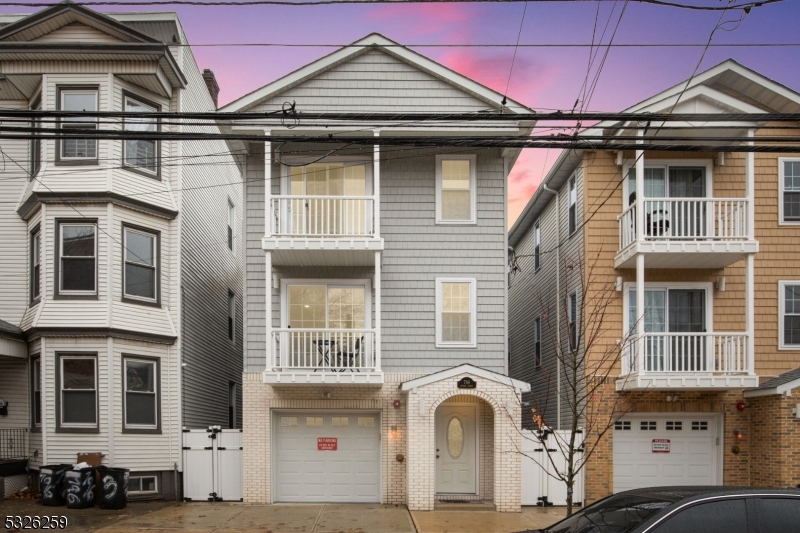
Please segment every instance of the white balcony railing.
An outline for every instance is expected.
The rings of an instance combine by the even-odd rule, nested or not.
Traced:
[[[640,362],[637,352],[635,335],[629,338],[623,347],[622,360],[622,374],[664,373],[685,374],[707,373],[712,374],[745,374],[752,373],[747,356],[747,335],[743,333],[645,333],[643,341],[644,360]]]
[[[329,329],[301,329],[285,328],[272,331],[272,367],[276,370],[297,370],[347,372],[380,371],[380,361],[375,346],[375,330]]]
[[[749,232],[747,216],[747,200],[730,198],[649,198],[644,200],[644,231],[638,231],[636,227],[636,203],[627,208],[618,218],[620,233],[620,250],[624,249],[637,240],[640,235],[647,241],[670,240],[743,240],[748,238]]]
[[[372,197],[354,196],[301,196],[291,195],[272,198],[271,234],[275,236],[301,237],[366,237],[374,235],[374,214],[375,202]]]

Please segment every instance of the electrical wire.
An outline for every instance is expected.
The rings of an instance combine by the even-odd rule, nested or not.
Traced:
[[[518,33],[517,42],[517,46],[514,47],[514,51],[512,57],[509,74],[501,105],[505,107],[507,100],[507,96],[510,83],[513,72],[514,65],[517,53],[519,43],[524,23],[525,16],[528,5],[527,0],[524,5],[523,12],[521,18],[520,25]]]

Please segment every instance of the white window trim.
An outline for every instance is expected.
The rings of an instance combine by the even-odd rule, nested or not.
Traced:
[[[783,199],[785,182],[784,177],[784,162],[800,162],[800,158],[786,157],[780,157],[778,160],[779,169],[778,170],[778,189],[779,193],[778,198],[778,224],[781,226],[795,226],[800,225],[800,221],[785,221],[783,212],[784,208],[784,203]]]
[[[476,296],[477,282],[476,278],[437,278],[435,280],[435,348],[477,348],[477,300]],[[469,292],[471,313],[470,322],[470,342],[445,342],[441,340],[442,334],[442,325],[441,316],[443,312],[443,301],[442,284],[446,283],[470,283],[470,294]]]
[[[70,428],[93,429],[99,428],[99,412],[98,403],[99,399],[98,366],[98,357],[94,355],[61,355],[59,358],[59,382],[58,386],[59,402],[59,428]],[[64,374],[64,361],[73,359],[88,359],[92,360],[94,367],[94,388],[95,400],[94,405],[96,422],[92,424],[88,423],[73,423],[64,421]],[[88,391],[92,389],[68,389],[73,390]],[[44,418],[44,404],[42,407]]]
[[[86,88],[65,88],[59,90],[59,110],[64,111],[64,98],[65,94],[74,94],[78,93],[89,94],[94,94],[96,110],[100,110],[100,104],[99,97],[100,91],[98,87]],[[63,138],[58,144],[59,159],[65,161],[94,161],[99,159],[99,139],[94,139],[96,153],[95,157],[69,157],[64,155],[64,149],[65,143]],[[94,125],[94,130],[98,129],[98,123],[96,120],[93,122],[86,121],[85,123]],[[59,129],[63,129],[63,125],[70,122],[61,121],[58,125]]]
[[[435,217],[435,223],[443,225],[472,225],[477,224],[477,208],[476,163],[476,155],[472,154],[456,154],[452,155],[437,155],[436,160]],[[442,162],[446,160],[466,160],[470,161],[470,197],[471,201],[470,210],[471,215],[469,220],[443,220],[441,216],[442,169]]]
[[[122,162],[123,166],[143,173],[153,177],[158,177],[160,164],[160,141],[156,139],[154,142],[155,170],[151,170],[144,167],[129,163],[127,160],[127,143],[123,139],[122,146]],[[124,113],[128,113],[126,104],[128,100],[135,102],[141,106],[147,108],[154,113],[159,112],[160,108],[144,101],[129,94],[124,94],[122,104]],[[158,119],[153,119],[153,123],[156,128],[157,133],[159,129]],[[127,123],[123,123],[123,131],[127,131]]]
[[[40,355],[32,359],[31,362],[34,378],[38,377],[38,379],[32,379],[31,391],[32,395],[31,402],[31,417],[32,427],[38,428],[42,428],[42,418],[44,414],[42,401],[43,397],[41,389],[42,365],[42,359]],[[33,400],[38,391],[39,397],[39,402],[40,420],[36,422],[35,404]],[[38,376],[37,375],[36,367],[38,364]]]
[[[580,336],[577,330],[579,326],[579,308],[578,295],[576,290],[568,292],[567,299],[567,322],[568,348],[571,350],[576,350],[579,348]],[[573,346],[572,335],[569,329],[569,325],[574,322],[575,324],[575,341],[576,346]],[[575,316],[572,316],[572,300],[574,296],[575,302]]]
[[[344,163],[345,167],[350,166],[365,166],[365,193],[364,197],[369,197],[373,195],[373,161],[365,162],[364,156],[332,156],[313,163]],[[288,164],[281,165],[281,177],[282,184],[280,188],[284,195],[291,196],[291,173],[292,165],[309,164],[308,159],[297,155],[282,157],[281,160]],[[346,163],[358,163],[358,165],[349,165]],[[300,196],[312,196],[304,194]],[[336,199],[336,196],[331,197]]]
[[[156,233],[152,233],[125,226],[123,232],[123,243],[124,249],[122,273],[123,290],[123,294],[126,299],[138,300],[148,302],[157,302],[160,288],[158,285],[159,279],[158,237]],[[152,239],[152,251],[154,266],[153,264],[154,278],[154,297],[150,298],[128,294],[126,290],[127,289],[125,272],[126,272],[125,266],[128,262],[142,266],[150,266],[133,261],[127,261],[127,236],[128,232],[134,232]]]
[[[42,276],[41,240],[42,234],[41,227],[31,235],[31,263],[29,271],[30,281],[30,302],[36,302],[41,300]],[[39,275],[38,284],[35,283],[35,269],[38,265],[39,269]],[[34,295],[34,290],[38,293]]]
[[[58,294],[68,296],[93,296],[98,294],[99,276],[99,247],[98,224],[95,222],[86,223],[80,222],[60,222],[58,225],[59,239],[58,272]],[[65,227],[73,227],[75,226],[91,226],[94,230],[94,278],[93,282],[95,286],[94,290],[89,291],[71,290],[67,290],[63,289],[62,284],[64,272],[63,265],[64,254],[63,251],[64,239],[63,232]],[[90,256],[66,256],[70,258],[87,258]]]
[[[779,350],[800,350],[800,344],[797,345],[784,343],[784,328],[785,306],[785,287],[788,285],[800,285],[800,280],[778,280],[778,301],[779,305],[778,310],[778,346]]]
[[[537,219],[534,223],[533,230],[534,228],[534,233],[533,237],[534,243],[534,271],[536,272],[541,269],[541,232],[540,219]]]
[[[541,342],[542,344],[541,333],[541,315],[534,318],[533,326],[534,346],[534,363],[537,368],[542,366],[542,349]],[[537,343],[539,346],[539,353],[537,358],[536,347]]]
[[[645,156],[645,163],[644,168],[664,168],[668,180],[669,167],[701,167],[705,168],[705,186],[706,194],[705,198],[714,198],[713,181],[713,161],[708,159],[649,159]],[[629,194],[629,175],[632,168],[635,172],[635,160],[627,160],[623,167],[624,184],[622,189],[623,195],[623,205],[625,210],[629,206],[628,202]]]
[[[159,423],[159,392],[158,387],[159,383],[158,374],[159,365],[155,360],[139,358],[132,356],[123,356],[123,361],[124,377],[122,386],[125,397],[123,413],[123,424],[126,429],[158,429]],[[154,408],[155,406],[154,418],[155,424],[129,424],[127,420],[127,410],[128,406],[127,401],[127,370],[126,363],[129,361],[153,365],[153,377],[154,389],[153,393],[155,397]]]
[[[138,476],[130,476],[129,481],[130,484],[130,479],[139,479],[139,480],[147,478],[151,478],[154,480],[154,484],[155,490],[153,491],[137,491],[129,490],[128,493],[131,494],[154,494],[158,493],[158,477],[151,475],[140,475]],[[140,489],[141,487],[141,480],[140,482]]]
[[[714,333],[713,320],[714,315],[713,310],[714,299],[713,286],[713,282],[645,282],[645,290],[694,289],[705,289],[706,293],[706,331],[709,333]],[[636,288],[636,282],[624,282],[623,287],[623,336],[625,336],[629,330],[629,316],[630,312],[629,305],[629,291]],[[668,329],[668,312],[666,318],[667,322],[666,326]]]
[[[227,214],[227,224],[228,228],[227,230],[230,234],[227,249],[228,247],[229,251],[235,255],[236,245],[235,239],[236,235],[235,231],[236,221],[236,208],[232,200],[228,197],[227,206],[228,207]]]
[[[289,285],[301,285],[305,286],[318,285],[337,288],[358,287],[363,287],[365,291],[365,330],[372,330],[372,317],[371,308],[372,296],[371,281],[368,279],[321,279],[314,278],[310,279],[298,279],[294,278],[281,280],[281,293],[280,297],[281,307],[281,329],[288,329],[289,311],[288,292]],[[326,291],[326,313],[327,311],[327,289]]]
[[[230,330],[229,334],[227,335],[229,342],[235,345],[236,341],[236,293],[229,289],[228,290],[228,298],[227,305],[228,309],[227,314],[227,319],[232,322],[233,326]]]

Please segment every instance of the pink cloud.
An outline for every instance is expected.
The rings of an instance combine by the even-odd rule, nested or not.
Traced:
[[[512,226],[527,203],[539,186],[542,180],[559,156],[559,150],[527,149],[522,152],[510,174],[508,180],[508,227]]]
[[[382,5],[368,11],[364,18],[370,22],[381,21],[389,22],[394,26],[401,28],[403,34],[416,36],[434,33],[438,36],[437,41],[446,43],[469,34],[465,30],[464,26],[469,26],[469,22],[476,21],[481,10],[480,6],[455,3],[446,3],[410,4],[406,3],[395,5]]]

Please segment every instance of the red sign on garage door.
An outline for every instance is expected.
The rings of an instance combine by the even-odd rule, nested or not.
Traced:
[[[319,437],[317,440],[318,451],[336,451],[338,444],[338,438],[323,437]]]
[[[652,439],[652,453],[670,453],[670,439]]]

